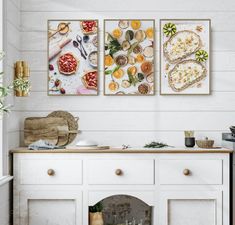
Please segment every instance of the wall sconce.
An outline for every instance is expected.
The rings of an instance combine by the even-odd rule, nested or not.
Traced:
[[[14,69],[15,73],[14,75],[14,79],[13,83],[15,96],[20,97],[26,97],[29,95],[30,89],[30,82],[29,80],[30,72],[28,64],[26,61],[16,61],[16,62],[14,65]]]

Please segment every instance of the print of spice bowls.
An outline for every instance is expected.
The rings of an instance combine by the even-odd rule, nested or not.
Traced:
[[[48,95],[98,95],[98,38],[97,34],[98,30],[98,20],[49,20],[48,23]]]
[[[210,33],[211,21],[207,19],[196,20],[198,19],[191,20],[175,19],[173,20],[165,19],[160,21],[160,29],[161,33],[160,42],[161,53],[160,60],[160,88],[161,94],[178,94],[176,95],[185,94],[210,94]]]
[[[104,58],[104,95],[154,95],[155,78],[154,71],[154,38],[155,34],[154,27],[155,29],[154,20],[131,20],[105,20],[104,23],[105,32],[104,37],[104,49],[105,53]]]

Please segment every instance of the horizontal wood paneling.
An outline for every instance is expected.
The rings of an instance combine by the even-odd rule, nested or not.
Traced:
[[[79,126],[81,130],[86,131],[181,131],[193,129],[193,130],[210,131],[215,131],[226,130],[230,125],[234,123],[234,112],[173,112],[140,112],[134,111],[136,112],[73,112],[73,116],[79,117]],[[25,117],[30,117],[45,116],[49,114],[51,110],[49,108],[47,112],[34,112],[30,111],[24,112],[14,112],[14,117],[10,120],[12,121],[9,130],[14,130],[22,128]]]
[[[99,26],[102,32],[103,28],[103,20],[110,18],[118,18],[116,19],[125,18],[136,18],[155,19],[156,23],[156,30],[159,30],[159,19],[168,18],[179,18],[190,19],[194,18],[203,19],[201,18],[211,19],[212,23],[212,30],[215,31],[225,32],[235,31],[235,22],[234,20],[235,16],[235,12],[219,12],[221,11],[213,12],[214,11],[200,12],[201,11],[192,12],[191,9],[188,11],[183,11],[179,12],[175,11],[166,11],[164,12],[158,11],[158,7],[151,11],[151,6],[149,6],[149,12],[141,11],[137,13],[130,8],[128,12],[123,11],[121,10],[117,13],[113,13],[112,11],[104,10],[100,12],[92,12],[92,10],[88,10],[83,12],[79,12],[79,8],[75,8],[76,12],[72,12],[66,13],[63,8],[57,12],[44,12],[43,10],[39,12],[21,12],[22,27],[22,31],[45,31],[47,27],[47,19],[79,19],[90,18],[99,19],[100,23]]]
[[[14,0],[8,0],[6,1],[5,1],[7,5],[6,4],[7,10],[6,14],[7,18],[7,21],[11,22],[13,26],[15,26],[19,31],[20,29],[20,11],[16,4],[15,4],[16,1],[19,2],[21,1],[19,0],[15,0],[15,3],[14,1]],[[11,34],[14,36],[14,33]]]
[[[4,42],[5,60],[4,74],[3,78],[5,84],[11,84],[13,80],[13,65],[16,60],[20,59],[20,6],[19,4],[20,0],[4,0],[4,16],[3,20],[4,26],[4,37],[3,44]],[[11,119],[14,114],[15,113],[4,116],[3,137],[4,138],[1,148],[3,147],[3,154],[0,163],[1,165],[3,162],[3,173],[7,175],[9,174],[9,154],[8,150],[19,145],[19,138],[15,138],[20,134],[19,129],[15,128],[10,132],[11,127],[15,127]],[[0,187],[0,225],[10,225],[10,204],[11,206],[10,197],[10,189],[9,182]],[[14,104],[14,96],[12,95],[5,99],[5,104]],[[16,135],[10,135],[14,133]]]
[[[10,1],[16,6],[20,14],[21,0],[8,0]]]
[[[230,0],[223,1],[217,0],[206,0],[208,1],[200,0],[196,1],[192,3],[191,1],[180,0],[168,1],[170,0],[160,2],[153,0],[147,0],[143,2],[136,2],[136,0],[122,1],[117,2],[113,0],[108,1],[104,0],[99,0],[99,4],[96,0],[81,1],[73,0],[66,0],[68,1],[60,0],[42,0],[38,1],[32,0],[21,0],[21,6],[23,11],[85,11],[98,11],[96,10],[105,11],[113,11],[117,12],[122,11],[151,11],[154,9],[162,10],[185,11],[189,10],[192,11],[212,11],[225,10],[230,11],[235,8],[235,2]],[[165,16],[169,16],[169,14]]]
[[[6,56],[6,64],[7,66],[14,67],[14,64],[16,61],[21,59],[21,55],[19,51],[14,46],[9,43],[7,43],[6,50],[7,51],[5,51],[7,55]]]
[[[196,134],[199,139],[205,136],[215,139],[218,145],[221,141],[221,132],[227,130],[234,120],[235,105],[231,103],[235,101],[235,91],[234,87],[235,81],[235,44],[234,40],[235,28],[235,2],[228,0],[224,2],[217,0],[204,1],[200,0],[195,2],[182,0],[157,2],[153,0],[148,0],[144,2],[137,2],[133,0],[120,2],[106,1],[102,0],[98,2],[93,0],[85,1],[41,0],[37,1],[31,0],[21,0],[21,51],[22,58],[30,62],[32,89],[30,97],[26,98],[17,98],[15,102],[14,120],[12,117],[12,130],[18,129],[22,131],[24,118],[28,116],[44,116],[52,110],[67,110],[80,117],[80,128],[83,132],[79,134],[77,139],[81,138],[97,140],[101,144],[119,145],[124,143],[136,146],[141,146],[148,141],[155,140],[164,141],[173,145],[183,145],[184,139],[183,129],[197,130]],[[84,19],[86,18],[99,19],[100,24],[101,50],[101,60],[103,53],[102,45],[103,27],[103,18],[147,18],[156,20],[156,49],[159,49],[159,18],[210,18],[212,22],[212,50],[211,55],[212,75],[212,95],[208,96],[159,96],[159,72],[156,72],[157,90],[156,96],[140,97],[128,96],[118,96],[108,97],[102,95],[103,85],[102,87],[103,61],[100,62],[100,96],[81,97],[47,97],[47,19]],[[159,52],[156,51],[156,71],[159,71]]]
[[[143,112],[150,111],[188,111],[228,111],[235,111],[235,104],[231,104],[235,101],[235,97],[234,93],[226,92],[219,92],[206,96],[161,96],[158,94],[154,96],[103,96],[102,93],[98,96],[47,96],[47,92],[32,92],[28,98],[15,98],[15,110],[32,111],[41,111],[54,110],[81,111],[100,112],[98,111],[111,112],[113,111],[118,112],[132,112],[139,111]]]
[[[20,44],[21,46],[20,39],[20,32],[16,27],[11,24],[13,23],[7,22],[7,38],[8,36],[7,44],[11,44],[16,50],[16,51],[20,51]]]
[[[19,130],[15,130],[13,131],[9,131],[8,134],[8,148],[9,150],[17,147],[20,145],[20,132]]]
[[[14,72],[14,65],[15,61],[21,59],[20,47],[21,43],[20,30],[20,4],[19,6],[20,0],[8,0],[4,1],[5,5],[5,14],[4,21],[5,31],[4,50],[6,54],[5,58],[4,79],[4,83],[8,85],[12,84],[13,80]],[[6,164],[5,173],[8,173],[8,155],[9,157],[8,151],[10,148],[15,147],[19,145],[19,130],[13,123],[14,123],[12,119],[15,115],[14,113],[11,113],[5,117],[6,121],[4,127],[5,136],[3,137],[7,140],[4,140],[4,166]],[[6,105],[12,105],[11,109],[14,110],[14,99],[13,90],[10,95],[5,99]],[[7,217],[10,209],[5,209],[5,216]],[[14,130],[10,128],[15,127]],[[6,224],[8,224],[8,220]]]

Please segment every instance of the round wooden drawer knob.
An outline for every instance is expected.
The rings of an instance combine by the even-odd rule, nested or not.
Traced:
[[[48,169],[47,173],[49,176],[53,176],[55,173],[56,172],[52,169]]]
[[[186,176],[190,175],[190,170],[188,169],[184,169],[183,172],[184,175]]]
[[[121,169],[116,169],[115,173],[117,176],[121,176],[123,173]]]

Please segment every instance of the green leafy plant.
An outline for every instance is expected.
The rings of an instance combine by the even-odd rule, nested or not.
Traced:
[[[145,144],[144,148],[157,148],[170,147],[170,146],[164,143],[160,142],[152,141],[151,143]]]
[[[6,105],[5,102],[5,98],[9,95],[11,90],[12,90],[13,86],[11,85],[6,85],[6,87],[3,83],[3,77],[4,73],[2,72],[0,72],[0,114],[7,113],[11,112],[10,111],[10,107],[11,107],[10,105]],[[2,61],[5,55],[4,52],[0,52],[0,61]]]
[[[24,78],[19,78],[15,79],[13,83],[14,89],[15,90],[21,91],[25,91],[25,92],[29,91],[30,87],[30,82],[27,80],[22,79]]]
[[[93,206],[89,206],[89,212],[93,213],[98,212],[102,212],[103,208],[103,206],[101,202],[99,202]]]

